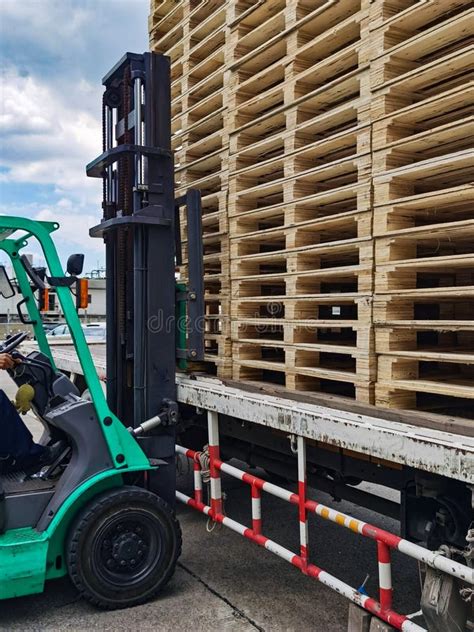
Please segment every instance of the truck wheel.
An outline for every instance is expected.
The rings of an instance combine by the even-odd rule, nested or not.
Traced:
[[[125,486],[99,495],[79,514],[70,531],[66,551],[68,571],[71,579],[83,598],[96,606],[107,609],[125,608],[143,603],[154,597],[173,575],[177,560],[181,552],[181,530],[172,510],[160,497],[139,487]]]

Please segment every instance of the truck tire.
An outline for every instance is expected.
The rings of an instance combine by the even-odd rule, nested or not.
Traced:
[[[66,557],[69,576],[83,598],[99,608],[114,609],[130,607],[149,601],[162,589],[172,576],[181,550],[182,538],[179,524],[171,508],[158,496],[142,488],[131,486],[124,486],[98,495],[80,513],[71,527],[66,547]]]

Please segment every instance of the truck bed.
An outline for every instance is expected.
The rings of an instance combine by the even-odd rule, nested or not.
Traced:
[[[401,464],[469,483],[474,483],[474,427],[468,420],[426,413],[407,411],[392,411],[358,403],[336,396],[290,392],[283,388],[244,382],[222,381],[214,377],[198,374],[189,375],[179,374],[177,378],[178,400],[182,403],[231,416],[290,434],[300,435],[312,440],[388,462]],[[72,344],[58,344],[52,349],[58,369],[74,374],[83,374]],[[106,362],[105,345],[93,343],[90,347],[100,379],[105,379]]]

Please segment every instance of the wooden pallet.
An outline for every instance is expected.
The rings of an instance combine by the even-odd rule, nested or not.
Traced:
[[[165,53],[169,51],[178,44],[183,42],[185,33],[183,26],[183,22],[185,19],[186,3],[174,3],[170,1],[161,3],[161,6],[155,6],[155,10],[150,14],[149,21],[150,48],[155,51]]]
[[[232,322],[232,339],[240,343],[259,344],[275,344],[294,345],[303,350],[341,354],[364,355],[371,350],[373,343],[373,332],[370,324],[364,325],[356,322],[331,319],[318,324],[311,321],[292,321],[269,318],[256,318],[244,320],[236,320]]]
[[[461,86],[401,109],[387,116],[373,122],[373,150],[384,149],[388,146],[420,135],[453,123],[467,119],[474,109],[474,80]]]
[[[307,67],[338,49],[362,40],[367,41],[369,22],[369,2],[365,0],[342,0],[336,3],[318,3],[308,3],[304,16],[301,10],[292,11],[296,3],[288,2],[286,17],[289,30],[289,53],[295,56],[295,61]],[[362,58],[362,63],[366,63],[369,56]],[[366,47],[368,53],[370,48]]]
[[[298,216],[298,206],[286,206],[281,209],[281,215],[273,214],[268,221],[261,220],[257,217],[244,215],[231,219],[231,254],[232,258],[259,253],[290,249],[319,244],[342,243],[348,240],[361,239],[371,236],[371,211],[359,212],[337,212],[333,215],[317,217],[317,212],[312,212],[313,218],[305,221],[295,221]]]
[[[227,189],[228,185],[228,171],[226,170],[221,171],[197,172],[193,175],[187,176],[185,169],[175,174],[176,194],[177,197],[185,194],[187,189],[192,188],[196,188],[201,191],[202,197],[212,193],[216,193]]]
[[[374,235],[379,236],[389,235],[395,232],[409,231],[418,227],[431,226],[435,227],[455,221],[474,220],[474,188],[469,184],[462,185],[426,194],[395,198],[389,203],[376,208],[374,214]]]
[[[230,299],[228,291],[220,288],[218,295],[210,294],[209,289],[215,291],[210,284],[205,282],[206,287],[205,294],[205,315],[204,324],[205,354],[204,359],[206,363],[205,369],[209,371],[212,365],[211,373],[215,373],[221,378],[230,378],[232,373],[231,357],[232,359],[231,346]]]
[[[359,11],[368,17],[368,0],[340,0],[336,3],[307,3],[296,0],[273,0],[269,2],[248,3],[246,9],[239,14],[239,8],[233,2],[229,3],[228,25],[231,32],[229,41],[231,69],[241,68],[249,72],[256,72],[284,57],[289,42],[292,50],[318,37],[326,32],[334,31],[334,43],[343,43],[343,37],[338,33],[339,25],[356,16],[355,21],[359,18]]]
[[[222,47],[216,51],[211,59],[206,58],[204,63],[199,64],[186,75],[181,78],[181,92],[177,98],[172,101],[173,110],[181,112],[187,112],[216,93],[224,90],[225,78],[225,67],[218,65],[219,61],[224,58]],[[203,71],[206,72],[207,67],[209,70],[204,77],[200,76]]]
[[[368,122],[364,122],[366,109],[358,97],[324,112],[318,112],[310,107],[304,102],[299,105],[289,107],[264,121],[260,120],[249,126],[230,135],[229,142],[230,155],[234,162],[233,170],[260,163],[318,142],[323,142],[328,139],[347,134],[357,134],[358,152],[362,153],[370,149],[370,127]]]
[[[445,20],[421,32],[416,31],[413,37],[397,43],[384,53],[384,47],[387,41],[387,33],[384,28],[373,32],[372,37],[371,83],[374,89],[389,81],[395,80],[415,69],[419,72],[423,68],[434,63],[440,63],[441,59],[449,55],[455,55],[472,45],[474,34],[474,9],[465,8],[463,12]]]
[[[185,45],[186,41],[184,35],[185,32],[182,23],[180,23],[169,31],[164,38],[157,40],[152,39],[150,42],[150,49],[154,52],[160,53],[170,57],[172,64],[176,64],[176,65],[186,57],[186,49]],[[172,77],[176,78],[176,73],[173,73]]]
[[[305,295],[311,295],[316,297],[322,294],[333,293],[338,294],[358,292],[362,294],[369,294],[372,290],[372,264],[368,262],[363,264],[355,263],[357,254],[349,251],[347,265],[338,265],[330,269],[317,269],[301,272],[286,273],[282,272],[267,272],[263,274],[247,274],[241,278],[232,276],[232,297],[269,297],[280,296],[297,297]],[[274,265],[278,269],[286,269],[287,263],[281,255]],[[305,265],[297,260],[291,262],[292,266]],[[317,265],[313,262],[313,266]]]
[[[307,99],[319,96],[327,101],[334,98],[334,105],[339,105],[343,97],[337,88],[353,75],[361,72],[364,68],[358,66],[358,49],[349,46],[309,68],[300,72],[291,72],[292,76],[288,77],[282,64],[269,75],[252,77],[232,91],[229,102],[230,116],[230,131],[234,131],[247,122],[274,112],[275,109],[288,107]],[[270,82],[268,90],[261,92],[267,85],[266,78]],[[352,90],[350,97],[355,96]]]
[[[199,134],[203,137],[223,128],[225,124],[225,111],[224,96],[222,92],[216,92],[186,110],[179,110],[173,116],[171,124],[173,134],[194,133]]]
[[[235,15],[239,8],[230,6],[229,10],[234,12],[234,20],[231,13],[228,15],[230,32],[229,41],[229,47],[230,61],[243,60],[253,57],[257,63],[271,63],[280,53],[278,46],[278,42],[284,42],[283,34],[286,27],[285,12],[286,0],[275,0],[271,2],[258,3],[252,10]]]
[[[204,181],[209,180],[222,173],[227,174],[227,166],[228,154],[225,149],[215,151],[202,157],[192,160],[192,155],[185,153],[181,154],[182,164],[180,161],[180,155],[177,156],[178,160],[176,167],[176,176],[180,181],[180,187],[185,186],[195,188],[199,188],[205,186]]]
[[[444,287],[407,290],[400,292],[375,295],[374,300],[373,316],[374,324],[380,326],[393,326],[418,328],[422,327],[435,329],[440,326],[449,329],[455,328],[458,324],[462,327],[471,322],[474,305],[474,286],[454,287]]]
[[[313,83],[303,83],[303,74],[287,84],[279,85],[268,94],[268,98],[263,99],[258,95],[239,104],[234,101],[229,116],[229,132],[246,131],[247,128],[255,128],[257,124],[264,131],[265,127],[274,127],[274,117],[284,111],[296,106],[292,111],[293,117],[286,116],[286,120],[292,130],[297,124],[297,114],[302,111],[306,113],[304,121],[326,112],[331,108],[338,107],[344,103],[359,98],[358,110],[362,113],[369,111],[370,97],[369,75],[368,71],[356,69],[336,76],[327,68],[327,75],[324,81],[318,81],[318,76],[314,77]]]
[[[237,278],[250,275],[271,273],[276,270],[283,272],[303,271],[321,269],[330,269],[352,263],[363,264],[373,260],[373,241],[369,238],[339,238],[337,227],[332,226],[336,232],[329,232],[327,241],[323,239],[318,241],[321,237],[319,230],[316,239],[313,239],[311,230],[291,229],[285,229],[284,233],[279,231],[264,235],[258,234],[256,239],[232,239],[231,257],[233,261],[233,272]]]
[[[231,311],[232,321],[261,319],[266,320],[272,319],[272,323],[287,321],[303,322],[313,326],[330,327],[340,323],[343,326],[367,326],[371,324],[372,318],[372,298],[368,296],[362,296],[356,293],[344,292],[346,293],[335,293],[321,294],[316,297],[301,295],[294,297],[282,296],[275,295],[237,298],[233,293]]]
[[[182,77],[187,91],[200,90],[202,86],[207,86],[210,80],[212,80],[215,73],[219,71],[223,72],[226,68],[225,63],[225,45],[217,48],[201,60],[195,56],[186,60],[184,64]]]
[[[377,328],[375,332],[376,350],[379,354],[409,357],[425,361],[453,362],[459,364],[474,362],[474,321],[467,321],[463,323],[458,321],[450,324],[408,327],[395,327],[389,326]]]
[[[228,138],[223,130],[220,129],[211,134],[201,136],[201,134],[188,134],[180,139],[180,145],[175,148],[175,163],[176,169],[181,168],[185,166],[191,168],[194,163],[211,158],[216,153],[221,155],[225,152],[226,163],[227,159]]]
[[[150,33],[150,49],[169,56],[173,64],[181,57],[188,59],[192,55],[198,55],[202,59],[208,52],[214,48],[216,38],[221,38],[225,31],[225,8],[219,0],[210,0],[205,2],[182,2],[176,7],[158,20],[156,16],[156,10],[151,12],[150,19],[151,24]]]
[[[184,172],[184,182],[189,183],[196,179],[201,180],[203,177],[226,170],[228,167],[228,154],[226,146],[222,147],[220,138],[218,133],[192,144],[187,141],[183,141],[183,146],[179,151],[175,153],[175,170],[178,175]]]
[[[170,28],[182,20],[184,13],[188,6],[188,4],[184,2],[178,2],[175,0],[157,0],[150,5],[150,12],[148,20],[148,29],[150,36],[155,39],[159,39],[158,30],[165,32]],[[160,28],[161,23],[163,25],[161,29]]]
[[[392,143],[385,148],[374,153],[372,170],[374,175],[385,172],[394,168],[412,165],[432,159],[443,158],[449,164],[449,158],[451,154],[455,155],[464,150],[474,152],[474,115],[469,115],[462,119],[445,124],[433,129],[421,132],[409,138]]]
[[[473,423],[473,407],[471,398],[448,395],[433,392],[433,388],[425,389],[423,382],[419,389],[412,383],[410,389],[410,384],[404,383],[400,386],[398,385],[386,385],[376,384],[375,389],[375,403],[377,407],[403,410],[424,411],[429,414],[434,414],[457,418],[464,418],[468,420],[467,424]]]
[[[339,226],[343,223],[345,228],[340,230],[342,237],[352,231],[352,237],[360,237],[369,236],[370,228],[367,217],[370,212],[370,184],[360,184],[341,187],[330,191],[304,197],[293,203],[280,203],[259,208],[252,208],[234,217],[229,217],[231,235],[236,236],[249,234],[249,240],[253,233],[265,232],[274,229],[285,230],[293,225],[301,225],[302,231],[315,221],[321,221],[321,229],[330,229]],[[355,224],[357,228],[357,236],[354,232]]]
[[[447,256],[427,257],[397,261],[389,264],[377,266],[375,278],[375,291],[392,293],[407,290],[429,289],[441,287],[464,288],[474,287],[474,253]]]
[[[369,403],[373,401],[373,385],[370,380],[373,364],[373,357],[349,353],[344,354],[312,351],[298,347],[279,344],[272,344],[268,341],[262,344],[233,343],[233,379],[281,384],[292,390],[301,391],[326,392],[341,395]]]
[[[243,109],[246,105],[254,109],[257,99],[266,110],[287,99],[291,103],[294,97],[307,93],[310,89],[327,82],[326,69],[331,66],[331,79],[348,72],[354,68],[362,69],[369,58],[362,53],[367,49],[362,44],[355,46],[361,37],[361,23],[367,23],[367,12],[357,12],[356,3],[345,0],[322,12],[322,6],[314,11],[314,19],[309,21],[310,15],[300,21],[300,28],[294,28],[280,39],[279,52],[272,64],[268,58],[252,53],[236,63],[229,60],[231,97],[230,107]],[[235,55],[239,47],[230,41],[229,49]],[[328,24],[336,23],[329,31]],[[320,83],[314,83],[319,77]],[[339,19],[347,15],[346,19]]]
[[[326,195],[337,189],[344,195],[352,188],[360,184],[369,186],[369,175],[371,160],[369,155],[364,155],[341,160],[337,160],[309,170],[301,170],[296,177],[286,178],[280,178],[272,179],[274,174],[266,174],[262,183],[250,173],[243,175],[237,175],[229,180],[229,214],[234,215],[283,203],[292,203],[308,196],[313,196],[319,194]],[[290,168],[295,171],[300,168],[296,158]]]
[[[439,361],[430,358],[426,358],[420,353],[418,358],[399,356],[378,356],[378,381],[376,385],[376,403],[381,406],[392,408],[417,408],[434,410],[438,412],[451,413],[472,418],[473,409],[472,404],[474,397],[474,355],[467,356],[462,363]]]
[[[347,129],[337,130],[332,134],[312,141],[311,129],[315,127],[314,122],[312,126],[304,126],[298,133],[290,131],[271,144],[270,156],[256,152],[253,147],[251,152],[241,152],[230,156],[229,163],[229,168],[232,177],[244,177],[248,174],[255,180],[263,182],[266,176],[273,179],[273,174],[280,172],[282,177],[290,178],[316,166],[366,154],[370,151],[371,141],[371,131],[369,126],[363,126]]]
[[[465,185],[472,186],[474,162],[474,152],[470,149],[464,149],[445,156],[431,158],[389,170],[382,174],[374,176],[374,202],[375,206],[387,204],[401,198],[411,197],[420,199],[425,196],[448,189],[461,188]]]
[[[433,226],[416,228],[408,231],[404,231],[400,234],[395,233],[388,237],[381,237],[377,239],[375,248],[377,267],[399,261],[443,258],[466,255],[474,253],[474,221],[470,219],[466,220]]]
[[[414,104],[423,102],[429,98],[441,95],[456,88],[465,87],[471,78],[472,54],[474,48],[470,45],[458,51],[451,52],[420,67],[416,67],[395,78],[380,84],[378,89],[374,91],[371,102],[371,116],[374,121],[382,117]],[[371,82],[377,81],[371,73]]]
[[[204,370],[208,373],[215,374],[221,379],[232,378],[232,367],[231,342],[229,338],[219,335],[206,334],[205,339],[205,346],[204,363],[197,364],[193,363],[190,367],[192,371],[200,371]]]
[[[197,47],[210,36],[219,31],[224,31],[226,28],[226,6],[219,0],[207,0],[196,5],[196,9],[189,14],[189,27],[188,36],[190,39],[190,54],[192,58],[194,48]]]
[[[182,23],[189,23],[192,28],[203,23],[207,20],[217,11],[222,8],[222,2],[219,0],[155,0],[151,3],[148,26],[150,41],[160,42],[173,28]]]
[[[320,224],[317,230],[326,231],[338,226],[342,237],[348,234],[352,237],[364,237],[371,234],[372,213],[370,207],[370,186],[366,184],[361,184],[349,187],[344,187],[302,198],[292,203],[285,203],[244,212],[234,217],[229,217],[229,225],[232,238],[248,235],[251,240],[252,235],[269,231],[285,229],[292,226],[296,227],[301,226],[302,231],[313,223]]]
[[[285,251],[291,253],[302,248],[307,248],[349,244],[370,238],[371,228],[371,216],[369,211],[364,213],[340,214],[335,217],[323,218],[298,223],[297,225],[281,227],[267,227],[264,223],[259,230],[245,234],[240,237],[231,238],[231,258],[238,260],[244,257],[251,257]]]
[[[370,382],[373,375],[371,359],[366,350],[360,350],[352,345],[342,343],[342,337],[333,343],[323,342],[303,345],[289,344],[274,338],[274,330],[262,330],[258,325],[254,331],[250,325],[241,323],[240,328],[240,337],[233,343],[234,359],[242,366],[255,366],[259,363],[272,362],[284,365],[277,370],[289,371],[303,375],[344,382],[357,383]]]

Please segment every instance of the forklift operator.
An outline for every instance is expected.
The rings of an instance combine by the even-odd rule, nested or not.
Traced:
[[[0,473],[8,473],[24,469],[33,470],[37,467],[36,471],[54,462],[64,447],[58,443],[50,447],[40,445],[34,442],[31,433],[21,418],[15,407],[4,392],[0,389]],[[4,370],[13,369],[17,361],[7,354],[0,354],[0,369]]]

